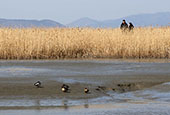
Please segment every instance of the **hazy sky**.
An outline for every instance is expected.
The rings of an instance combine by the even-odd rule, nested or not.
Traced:
[[[101,20],[110,19],[114,19],[130,15],[142,13],[146,13],[165,12],[170,11],[170,0],[0,0],[0,18],[17,19],[51,19],[59,22],[65,24],[73,21],[83,17],[88,17],[94,19]]]

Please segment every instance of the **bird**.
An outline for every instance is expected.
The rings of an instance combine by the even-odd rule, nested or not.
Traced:
[[[68,89],[63,87],[60,89],[64,92],[67,92],[68,90]]]
[[[111,89],[114,91],[116,91],[116,89],[114,88]]]
[[[38,88],[42,88],[41,83],[42,82],[38,81],[34,83],[34,87],[35,86]]]
[[[106,90],[106,87],[104,86],[99,86],[95,89],[98,91],[102,91]]]
[[[63,84],[61,88],[62,91],[64,92],[68,92],[69,88],[69,86],[65,84]]]
[[[98,86],[99,89],[106,90],[106,87],[104,86]]]
[[[69,89],[69,86],[65,84],[63,84],[62,87],[63,89],[63,87]]]
[[[98,88],[97,88],[94,90],[100,91],[102,91]]]
[[[89,89],[88,88],[84,88],[84,91],[86,94],[89,93]]]

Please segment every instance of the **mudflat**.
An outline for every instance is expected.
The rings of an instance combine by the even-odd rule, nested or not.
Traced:
[[[103,78],[106,81],[101,84],[93,84],[74,82],[76,83],[66,83],[70,86],[70,90],[67,92],[62,92],[61,89],[62,84],[66,84],[64,82],[59,82],[51,80],[49,80],[41,78],[37,79],[38,78],[0,78],[0,97],[4,99],[5,98],[20,98],[18,99],[25,98],[29,98],[34,99],[39,98],[37,99],[46,98],[57,98],[78,99],[85,99],[94,98],[106,95],[108,91],[111,92],[123,93],[131,91],[140,90],[141,90],[145,88],[149,88],[155,85],[158,85],[166,82],[170,82],[170,76],[168,75],[161,75],[163,76],[157,75],[159,76],[153,75],[155,76],[103,76]],[[37,80],[41,80],[42,82],[42,88],[38,88],[33,85]],[[91,76],[93,80],[103,79],[102,78],[102,76]],[[88,94],[84,93],[84,88],[88,88],[90,91]],[[86,79],[86,77],[84,76],[79,76],[79,78]],[[88,75],[87,80],[89,76]],[[67,79],[67,77],[64,78]],[[107,80],[108,77],[108,82]]]
[[[56,108],[60,109],[60,107],[66,109],[71,108],[82,107],[89,108],[87,107],[93,107],[95,103],[99,111],[100,105],[108,106],[112,105],[114,109],[115,105],[111,103],[121,104],[119,102],[129,105],[133,103],[141,103],[147,106],[149,106],[147,103],[156,99],[162,100],[162,99],[168,102],[168,98],[163,99],[170,91],[169,87],[170,77],[170,65],[169,60],[162,61],[152,61],[112,60],[50,60],[36,61],[0,61],[0,110],[8,110],[15,109],[13,110],[32,109],[41,109]],[[70,85],[70,90],[67,92],[62,92],[60,87],[64,84]],[[42,85],[42,88],[38,88],[33,85],[37,81],[41,81]],[[166,93],[161,97],[154,97],[160,92]],[[88,94],[84,93],[84,88],[88,88],[90,90]],[[139,102],[142,98],[143,100]],[[159,102],[162,104],[162,101]]]

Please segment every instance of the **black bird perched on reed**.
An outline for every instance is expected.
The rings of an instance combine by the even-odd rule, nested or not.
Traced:
[[[65,84],[63,84],[61,88],[62,91],[64,92],[68,92],[69,88],[69,86]]]
[[[34,87],[35,86],[38,88],[42,88],[41,83],[42,82],[38,81],[34,83]]]
[[[86,94],[89,93],[89,89],[88,88],[84,88],[84,91]]]

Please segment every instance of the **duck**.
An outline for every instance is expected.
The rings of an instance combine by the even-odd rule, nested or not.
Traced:
[[[84,88],[84,91],[86,94],[89,93],[89,89],[88,88]]]
[[[34,87],[35,86],[38,88],[42,88],[41,83],[42,82],[38,81],[34,83]]]
[[[106,87],[104,86],[99,86],[95,89],[98,91],[102,91],[106,90]]]
[[[68,92],[69,88],[69,86],[65,84],[63,84],[61,88],[62,92]]]
[[[63,89],[63,87],[67,89],[69,89],[69,86],[65,84],[63,84],[62,87]]]
[[[63,87],[61,88],[62,92],[68,92],[68,89]]]

